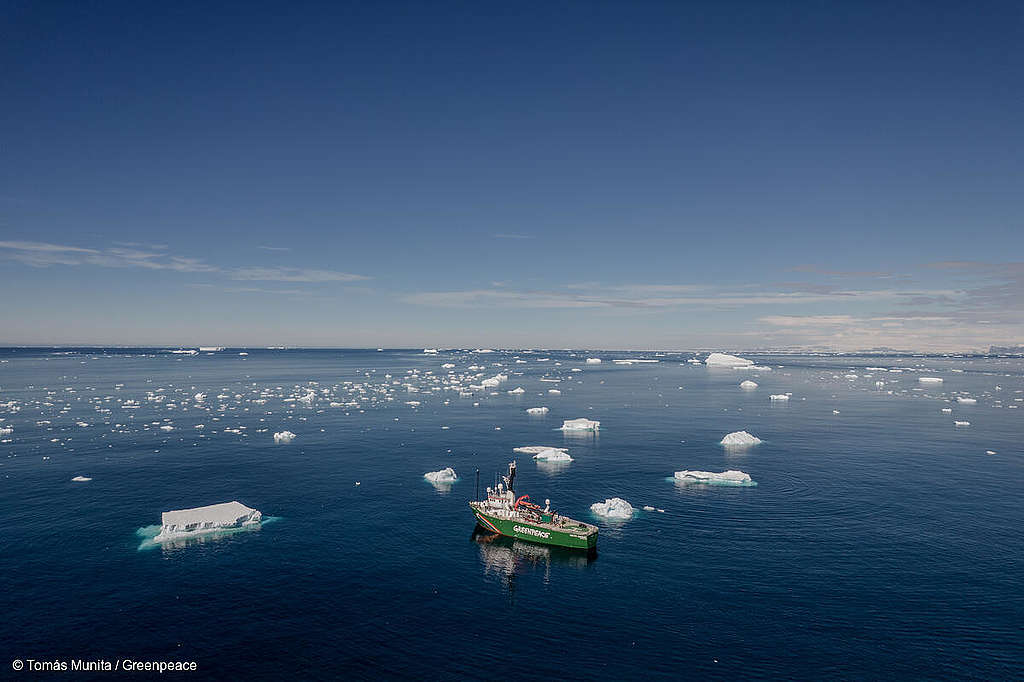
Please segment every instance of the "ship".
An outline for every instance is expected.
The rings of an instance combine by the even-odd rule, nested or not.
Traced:
[[[487,532],[535,543],[596,552],[598,530],[596,526],[561,515],[550,508],[550,500],[545,500],[544,508],[530,501],[529,495],[517,496],[515,490],[516,462],[512,461],[509,465],[508,475],[503,476],[503,482],[487,488],[486,499],[471,501],[469,505],[476,518],[478,526]],[[477,476],[477,498],[479,498],[479,470]]]

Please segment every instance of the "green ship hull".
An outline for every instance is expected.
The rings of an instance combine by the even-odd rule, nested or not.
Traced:
[[[502,519],[486,511],[480,503],[470,501],[470,506],[480,527],[487,531],[505,536],[536,543],[574,549],[591,550],[596,548],[598,529],[594,526],[563,517],[561,524],[530,522],[519,519]]]

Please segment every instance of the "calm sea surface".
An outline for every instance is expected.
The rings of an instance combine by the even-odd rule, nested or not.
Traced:
[[[715,370],[687,363],[692,354],[580,352],[471,352],[240,350],[185,356],[157,350],[0,349],[0,665],[7,676],[13,659],[195,660],[202,676],[225,678],[429,678],[523,676],[532,679],[729,677],[1024,678],[1024,408],[1024,360],[1011,358],[748,356],[772,370]],[[477,536],[466,502],[474,497],[474,470],[487,485],[515,456],[519,463],[518,491],[601,527],[597,557]],[[238,500],[275,519],[261,528],[169,546],[147,546],[162,511]],[[757,487],[681,486],[668,479],[680,469],[748,472]],[[611,524],[591,515],[591,503],[621,496],[640,511],[628,522]],[[567,447],[575,462],[555,469],[511,450],[528,444]],[[729,452],[717,443],[728,431],[747,430],[765,441],[745,451]],[[556,430],[566,418],[600,419],[600,434],[573,437]],[[449,489],[435,489],[422,474],[451,466],[462,478]],[[469,389],[499,372],[509,377],[496,388]],[[273,433],[296,433],[292,443],[275,445]],[[617,365],[621,358],[647,358],[658,363]],[[551,408],[544,418],[524,413],[537,405]],[[920,384],[920,376],[941,377],[941,386]],[[758,382],[757,390],[740,390],[744,378]]]

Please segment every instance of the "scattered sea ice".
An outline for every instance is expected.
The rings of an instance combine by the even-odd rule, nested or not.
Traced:
[[[719,444],[726,446],[739,447],[751,446],[761,444],[762,440],[745,431],[739,431],[730,433],[723,437]]]
[[[756,484],[747,473],[736,470],[730,470],[723,472],[693,471],[686,470],[673,473],[677,482],[688,484],[701,484],[735,486],[755,486]]]
[[[439,471],[431,472],[424,474],[425,479],[432,483],[454,483],[458,478],[455,471],[450,467],[448,467]]]
[[[294,433],[286,430],[278,433],[274,433],[273,438],[275,443],[289,443],[293,441],[296,436]]]
[[[595,503],[591,505],[591,511],[596,514],[605,518],[622,520],[632,518],[635,510],[628,502],[620,498],[609,498],[602,502]]]

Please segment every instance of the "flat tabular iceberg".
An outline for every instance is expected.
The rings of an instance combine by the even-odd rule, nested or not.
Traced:
[[[705,365],[719,367],[744,367],[754,365],[753,361],[736,356],[722,353],[711,353],[705,360]]]
[[[546,450],[559,450],[565,452],[567,448],[558,448],[547,446],[521,446],[513,449],[513,452],[527,454],[537,454]]]
[[[577,418],[579,419],[564,420],[561,430],[566,431],[598,431],[599,429],[600,421],[596,421],[583,418]]]
[[[79,475],[74,477],[71,480],[74,482],[88,482],[93,480],[91,479],[93,478]]]
[[[534,455],[533,459],[540,461],[555,462],[570,462],[574,459],[563,449],[548,448]]]
[[[286,430],[281,432],[274,433],[273,437],[275,443],[289,443],[297,436],[294,433]]]
[[[756,484],[747,473],[736,470],[730,470],[723,472],[693,471],[686,470],[673,473],[677,482],[688,484],[701,484],[735,486],[755,486]]]
[[[762,442],[760,439],[745,431],[739,431],[730,433],[723,437],[719,444],[726,446],[739,447],[756,445]]]
[[[458,478],[455,471],[450,467],[437,471],[424,474],[425,479],[432,483],[454,483]]]
[[[919,377],[918,381],[923,384],[939,384],[943,383],[943,379],[936,377]]]
[[[959,397],[957,399],[957,403],[971,405],[978,403],[977,402],[976,398]]]
[[[771,401],[788,401],[791,397],[787,394],[773,394],[769,396]]]
[[[534,407],[532,408],[527,408],[526,412],[531,415],[543,415],[549,413],[549,407]]]
[[[632,518],[635,510],[627,501],[617,497],[607,499],[603,502],[595,503],[591,505],[591,511],[596,514],[611,519],[627,519]]]
[[[590,357],[592,358],[586,358],[586,364],[601,364],[602,360],[599,358]]]
[[[153,539],[156,543],[202,533],[239,528],[259,524],[262,520],[261,512],[246,506],[236,501],[196,508],[171,511],[162,513],[162,525],[160,533]]]

